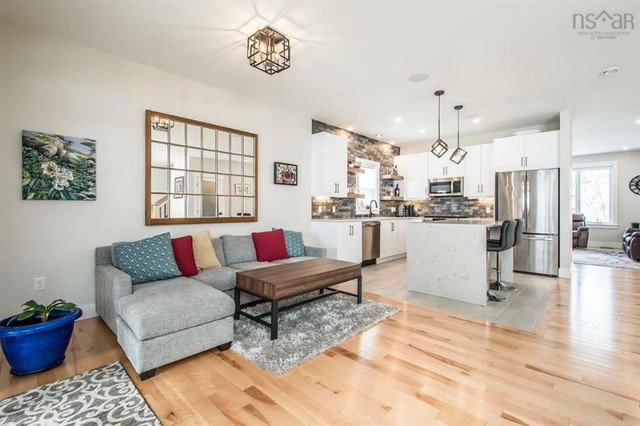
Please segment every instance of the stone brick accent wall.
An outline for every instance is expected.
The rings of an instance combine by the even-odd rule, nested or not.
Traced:
[[[420,216],[429,215],[484,217],[493,217],[493,199],[480,199],[476,200],[463,197],[443,197],[420,201],[412,201],[408,200],[403,202],[380,201],[380,216],[395,216],[394,209],[400,204],[413,204],[416,208],[416,214]],[[312,133],[324,132],[346,136],[348,143],[348,161],[354,161],[358,158],[379,162],[382,171],[393,167],[393,157],[400,154],[400,148],[389,144],[318,121],[312,120]],[[312,197],[312,218],[350,218],[356,215],[356,199],[328,198],[320,198]],[[384,181],[380,180],[380,192],[381,196],[387,193],[392,185],[392,181]],[[348,174],[348,186],[356,186],[356,175]],[[486,207],[490,207],[490,213],[486,213]]]

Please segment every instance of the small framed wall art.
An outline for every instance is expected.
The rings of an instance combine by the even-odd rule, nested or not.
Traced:
[[[96,141],[88,138],[65,136],[55,134],[23,130],[22,135],[22,200],[71,200],[92,201],[96,200]]]
[[[274,184],[287,185],[294,185],[294,186],[298,184],[298,166],[294,164],[283,163],[279,162],[274,162]]]

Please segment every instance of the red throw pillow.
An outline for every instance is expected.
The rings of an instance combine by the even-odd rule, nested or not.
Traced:
[[[182,275],[186,277],[195,275],[199,272],[195,262],[195,258],[192,243],[192,235],[171,239],[175,259],[178,267]]]
[[[284,238],[284,234],[282,228],[277,230],[264,232],[258,232],[252,233],[252,236],[257,256],[257,260],[261,262],[266,261],[271,261],[281,259],[288,259],[289,257],[287,252]]]

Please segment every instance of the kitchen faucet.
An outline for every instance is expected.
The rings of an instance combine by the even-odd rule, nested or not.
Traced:
[[[379,208],[377,201],[374,199],[372,199],[369,204],[369,217],[373,217],[372,207],[372,203],[374,203],[376,204],[376,208]]]

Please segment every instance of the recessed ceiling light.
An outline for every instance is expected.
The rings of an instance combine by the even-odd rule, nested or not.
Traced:
[[[380,134],[375,134],[376,139],[377,138],[380,138],[384,135]]]
[[[353,131],[354,129],[354,127],[352,126],[350,126],[348,127],[347,128],[348,131]]]
[[[609,76],[614,74],[619,71],[619,67],[615,67],[609,67],[604,69],[601,73],[602,76]]]
[[[636,124],[640,125],[640,118],[636,120],[635,123]]]
[[[396,141],[390,141],[390,144],[395,145],[396,143]]]
[[[627,150],[629,150],[629,147],[627,146],[623,147],[622,149],[626,151]]]
[[[478,117],[477,117],[472,120],[473,124],[479,124],[481,121],[482,120]]]
[[[428,74],[424,73],[416,73],[409,76],[409,81],[415,83],[424,81],[428,79],[429,78]]]
[[[397,117],[393,120],[397,123],[403,122],[402,121],[402,117]]]
[[[419,133],[423,133],[422,134],[426,133],[426,129],[422,128],[419,130]]]

